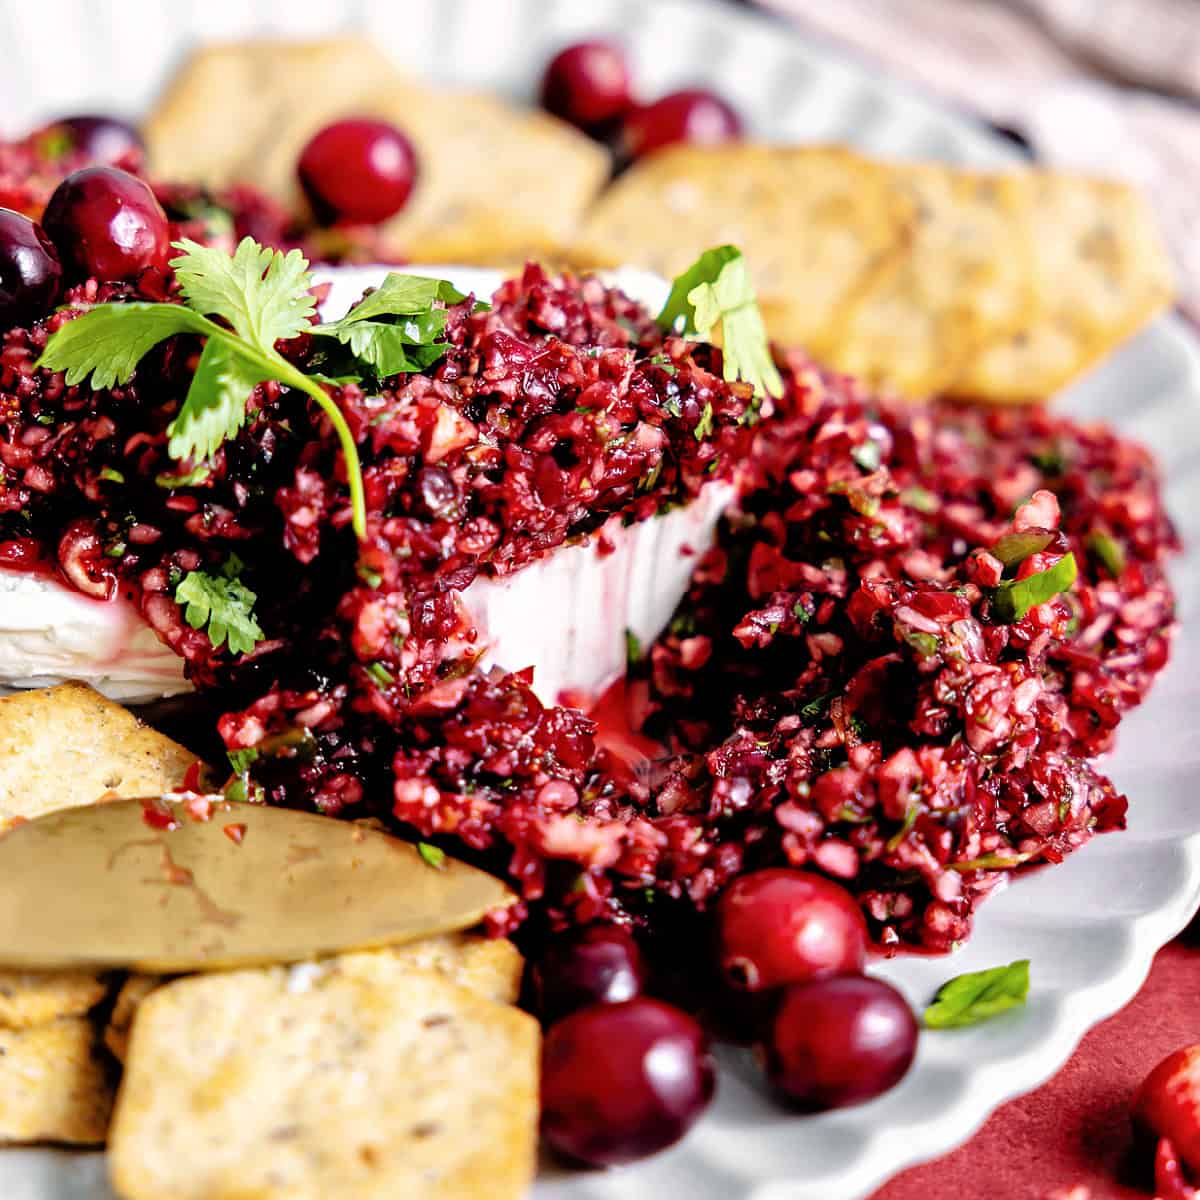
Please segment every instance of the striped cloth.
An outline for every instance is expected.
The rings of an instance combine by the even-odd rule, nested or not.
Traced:
[[[821,39],[840,44],[999,126],[1018,131],[1046,163],[1126,180],[1142,188],[1153,202],[1177,265],[1182,307],[1200,322],[1200,106],[1200,0],[881,0],[763,0]]]

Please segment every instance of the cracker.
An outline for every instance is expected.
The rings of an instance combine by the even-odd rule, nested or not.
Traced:
[[[293,208],[302,203],[294,166],[304,145],[327,121],[352,114],[390,120],[411,138],[418,160],[418,180],[404,209],[381,228],[386,239],[410,258],[426,262],[509,263],[528,257],[555,257],[562,252],[591,201],[607,179],[610,165],[607,153],[583,134],[542,112],[516,108],[495,95],[449,92],[399,84],[376,88],[332,112],[315,113],[302,105],[275,132],[270,147],[248,164],[247,178]]]
[[[573,263],[580,267],[633,265],[652,269],[670,279],[685,270],[705,248],[724,243],[736,244],[745,253],[771,337],[787,345],[801,345],[819,357],[831,349],[841,309],[864,279],[900,246],[913,220],[913,202],[890,187],[888,168],[837,147],[771,147],[746,143],[712,147],[686,146],[662,151],[635,165],[603,195],[590,213],[570,254]]]
[[[48,1141],[82,1145],[103,1143],[113,1103],[113,1092],[108,1070],[90,1021],[75,1016],[22,1030],[0,1030],[0,1140],[14,1142]]]
[[[115,1191],[130,1200],[304,1200],[335,1196],[449,1200],[504,1200],[523,1196],[535,1170],[539,1029],[528,1015],[475,995],[434,973],[411,973],[401,987],[334,972],[310,978],[307,987],[294,985],[294,971],[270,968],[180,979],[148,996],[137,1018],[110,1136],[110,1168]]]
[[[164,983],[163,976],[134,974],[127,977],[118,992],[103,1035],[104,1045],[118,1061],[123,1063],[126,1057],[133,1024],[142,1003],[151,993]]]
[[[1148,206],[1138,192],[1122,184],[1056,172],[1027,172],[1019,181],[1026,194],[1024,214],[1032,261],[1032,301],[1024,320],[1014,329],[983,346],[951,384],[950,391],[959,396],[1009,403],[1048,396],[1071,381],[1169,304],[1173,293],[1171,268]]]
[[[277,132],[299,108],[310,114],[318,128],[326,116],[370,87],[376,79],[398,78],[395,67],[370,39],[347,37],[315,41],[261,40],[211,45],[195,51],[183,65],[143,125],[150,169],[160,178],[202,183],[215,188],[252,180],[254,162],[268,150]]]
[[[1028,312],[1033,289],[1027,243],[1015,212],[1021,191],[1012,176],[971,173],[933,165],[896,165],[891,172],[891,186],[915,214],[910,235],[863,282],[846,307],[826,359],[831,366],[859,377],[869,385],[916,397],[940,393],[956,378],[979,347],[1014,330]]]
[[[160,794],[178,787],[197,756],[138,721],[131,713],[82,683],[67,683],[53,688],[19,693],[0,699],[0,830],[19,818],[30,819],[63,808],[86,805],[108,796],[135,797]]]
[[[108,993],[108,987],[98,975],[81,972],[36,972],[0,971],[0,1028],[19,1030],[46,1023],[61,1017],[82,1016],[98,1005]]]
[[[341,973],[394,986],[402,986],[409,973],[416,971],[433,971],[443,975],[460,986],[499,1003],[515,1004],[519,993],[523,968],[523,959],[516,947],[506,939],[459,933],[443,935],[391,948],[347,954],[328,960],[329,968]]]
[[[317,964],[299,964],[293,979],[302,980],[306,974],[338,973],[389,986],[401,987],[413,971],[440,973],[459,986],[502,1004],[514,1004],[519,996],[524,961],[514,945],[509,940],[456,932],[394,947],[339,955]],[[131,1029],[141,1002],[165,981],[160,975],[130,975],[119,990],[104,1035],[105,1044],[120,1062],[126,1058]]]

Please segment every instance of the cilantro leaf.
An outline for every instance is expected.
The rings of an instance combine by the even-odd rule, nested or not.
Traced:
[[[752,384],[757,392],[779,397],[783,391],[782,380],[772,358],[764,324],[744,258],[736,246],[724,245],[707,251],[686,271],[676,279],[657,321],[662,329],[707,339],[720,324],[725,379],[740,379]]]
[[[92,375],[92,387],[98,391],[128,382],[141,359],[160,342],[179,333],[206,333],[208,322],[181,305],[134,302],[98,306],[67,322],[51,336],[35,366],[55,371],[64,371],[67,386],[76,386]]]
[[[236,577],[241,563],[232,558],[222,575],[214,575],[201,571],[188,572],[177,586],[174,597],[177,604],[185,608],[184,617],[192,628],[205,629],[214,647],[218,648],[227,643],[231,654],[249,653],[264,635],[252,612],[257,595]]]
[[[1029,960],[1019,960],[1008,965],[960,975],[944,984],[923,1014],[926,1027],[934,1029],[961,1027],[976,1024],[1025,1003],[1029,989]]]
[[[1046,549],[1054,540],[1054,533],[1047,531],[1024,530],[1003,535],[991,548],[991,552],[1007,569],[1017,566],[1030,556]]]
[[[1088,535],[1087,544],[1089,551],[1098,558],[1113,578],[1119,578],[1126,568],[1127,559],[1124,547],[1119,541],[1103,531],[1097,530]]]
[[[1073,553],[1069,552],[1052,566],[1020,580],[1010,580],[1002,582],[993,594],[993,608],[998,618],[1006,624],[1023,619],[1033,607],[1049,601],[1059,594],[1069,590],[1077,578],[1077,565]]]
[[[255,386],[274,377],[273,371],[238,354],[235,346],[222,340],[210,339],[204,349],[181,410],[168,428],[168,452],[177,460],[192,458],[209,459],[225,441],[236,436],[247,420],[246,401]]]
[[[419,842],[417,846],[418,854],[426,864],[436,869],[444,869],[446,856],[442,849],[429,843]]]
[[[170,261],[188,305],[194,312],[221,317],[228,321],[237,335],[260,350],[270,351],[277,340],[289,340],[310,327],[316,308],[307,261],[298,249],[285,253],[264,247],[248,236],[242,240],[232,257],[223,251],[184,239],[174,245],[185,253]]]
[[[351,349],[352,353],[380,377],[421,371],[439,360],[446,353],[446,346],[437,340],[443,335],[447,319],[446,309],[436,305],[457,303],[466,298],[447,281],[392,272],[379,288],[369,294],[337,322],[315,326],[313,333],[334,338]]]

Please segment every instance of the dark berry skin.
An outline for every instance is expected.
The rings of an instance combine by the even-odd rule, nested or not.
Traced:
[[[24,215],[5,208],[0,208],[0,332],[15,325],[27,323],[49,312],[58,300],[62,287],[62,267],[54,247],[40,225]]]
[[[640,995],[646,982],[647,972],[641,952],[631,934],[621,927],[609,925],[590,925],[572,934],[564,935],[552,942],[531,972],[537,1012],[545,1023],[551,1023],[594,1003],[616,1003],[630,1000]]]
[[[576,1012],[551,1028],[544,1041],[542,1067],[542,1134],[551,1147],[570,1160],[594,1166],[612,1166],[632,1162],[669,1147],[683,1137],[711,1102],[715,1087],[715,1074],[701,1027],[690,1015],[654,999],[640,998],[617,1004],[599,1004]]]
[[[820,1111],[864,1102],[890,1089],[906,1075],[916,1051],[918,1032],[917,1021],[903,996],[883,980],[859,976],[845,976],[789,987],[782,994],[761,1046],[761,1053],[771,1085],[789,1103],[806,1111]]]
[[[418,175],[418,164],[413,146],[403,132],[385,121],[355,118],[336,122],[320,130],[303,149],[297,166],[300,182],[317,218],[324,223],[377,224],[395,215],[406,205]]]
[[[716,911],[718,968],[730,988],[756,992],[826,976],[862,972],[869,937],[859,904],[845,889],[817,874],[789,868],[769,868],[739,877],[723,892]]]
[[[132,155],[139,157],[143,153],[144,147],[140,134],[133,126],[116,118],[94,114],[78,114],[59,118],[48,129],[60,131],[69,139],[72,149],[86,155],[100,164],[113,164]]]
[[[541,104],[547,111],[589,133],[596,133],[628,111],[632,104],[629,69],[623,51],[613,43],[604,41],[588,41],[571,45],[560,51],[549,63],[542,81]]]
[[[54,243],[69,274],[75,278],[95,278],[102,281],[132,279],[148,268],[165,268],[170,251],[168,221],[152,190],[143,180],[115,167],[95,166],[73,172],[58,186],[47,206],[44,219],[45,230]]]
[[[685,143],[709,145],[735,140],[741,136],[742,124],[738,115],[728,103],[712,92],[699,89],[688,89],[669,94],[650,104],[639,107],[630,112],[623,123],[622,151],[628,159],[636,160],[672,144]]]

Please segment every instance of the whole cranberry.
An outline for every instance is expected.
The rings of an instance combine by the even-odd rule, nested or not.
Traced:
[[[43,222],[65,265],[78,276],[107,280],[131,279],[149,267],[164,268],[170,251],[168,220],[149,186],[142,180],[116,167],[96,166],[76,171],[63,180],[50,198]]]
[[[298,165],[299,180],[318,219],[324,223],[378,224],[399,212],[406,205],[417,177],[417,158],[411,142],[398,128],[384,121],[354,117],[336,122],[317,132],[302,151]]]
[[[915,1054],[919,1029],[913,1012],[899,992],[882,980],[859,976],[845,976],[789,987],[784,991],[764,1039],[762,1053],[769,1079],[777,1091],[794,1105],[812,1112],[864,1102],[891,1088],[906,1074]]]
[[[569,1158],[592,1166],[610,1166],[631,1162],[664,1149],[681,1139],[711,1102],[715,1087],[715,1074],[701,1026],[687,1014],[657,1000],[638,998],[618,1004],[592,1006],[572,1014],[551,1028],[544,1042],[542,1065],[542,1135],[553,1148]]]
[[[24,215],[6,208],[0,208],[0,331],[47,313],[55,304],[61,292],[62,268],[56,251],[40,225]]]
[[[669,145],[680,143],[710,145],[735,140],[741,136],[742,124],[737,112],[725,101],[713,93],[703,89],[688,89],[671,93],[652,103],[633,109],[625,118],[622,138],[624,154],[631,159],[638,159]]]
[[[626,929],[614,925],[594,924],[553,941],[531,973],[537,1009],[544,1022],[551,1023],[594,1003],[619,1003],[641,995],[647,977],[645,962],[636,941]]]
[[[139,160],[144,148],[140,134],[131,124],[109,116],[90,114],[80,114],[62,117],[49,126],[47,132],[61,132],[69,142],[71,150],[83,153],[100,164],[112,164],[132,156]]]
[[[739,877],[723,893],[716,909],[718,967],[730,987],[758,991],[832,975],[861,972],[865,963],[868,937],[864,918],[856,901],[845,889],[818,875],[787,868],[770,868]]]
[[[549,63],[542,81],[541,104],[547,111],[587,131],[595,131],[624,114],[631,105],[630,72],[622,49],[611,42],[598,40],[577,43],[564,48]]]
[[[1136,1094],[1133,1106],[1133,1115],[1135,1123],[1156,1137],[1169,1139],[1179,1156],[1192,1171],[1200,1172],[1200,1045],[1192,1045],[1176,1051],[1166,1057],[1149,1073]]]

